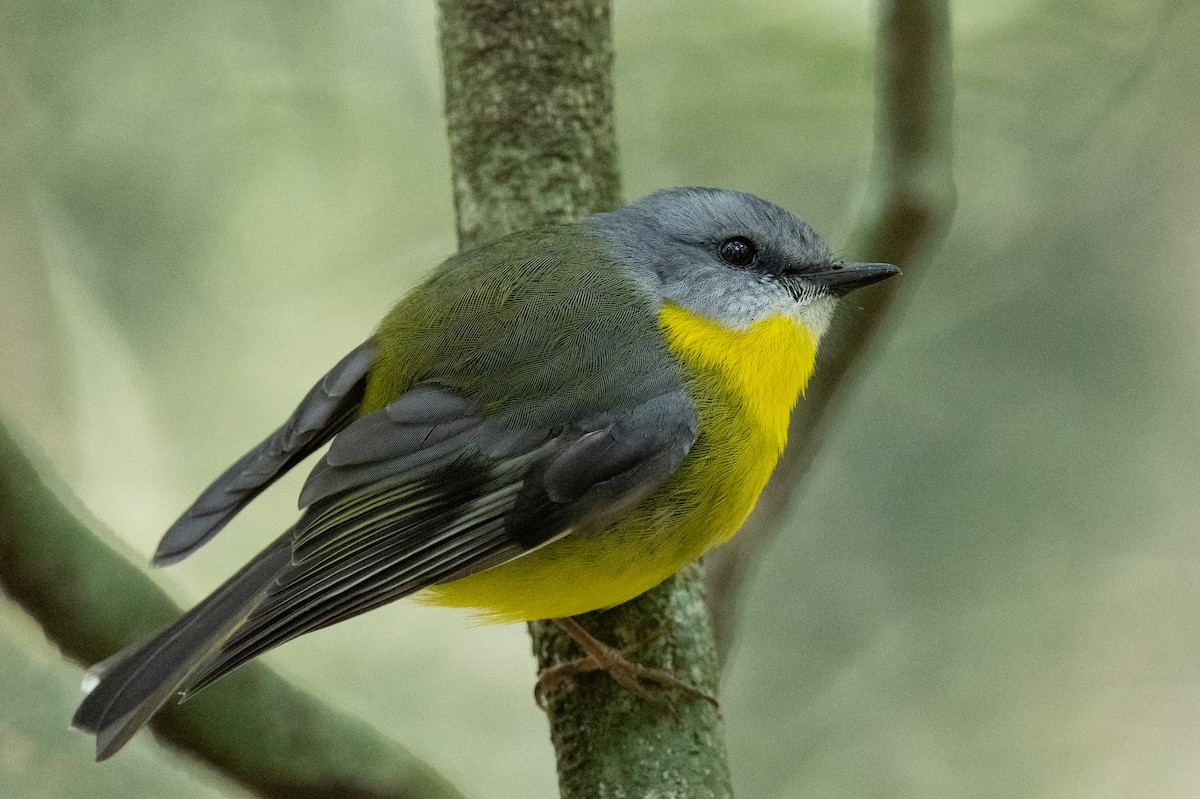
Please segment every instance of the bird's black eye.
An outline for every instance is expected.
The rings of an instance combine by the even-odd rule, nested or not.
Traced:
[[[756,248],[752,241],[742,236],[737,236],[725,240],[718,246],[718,253],[722,259],[733,266],[744,267],[750,265],[754,260],[757,254]]]

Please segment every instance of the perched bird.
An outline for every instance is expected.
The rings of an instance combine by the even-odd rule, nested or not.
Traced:
[[[425,601],[474,609],[492,621],[559,619],[620,604],[656,585],[738,529],[762,490],[785,443],[789,416],[813,368],[818,340],[829,324],[838,296],[899,273],[888,264],[841,263],[808,226],[780,208],[749,194],[701,187],[659,191],[629,206],[575,223],[519,232],[450,258],[393,308],[370,339],[347,355],[309,392],[286,423],[217,478],[166,533],[154,556],[154,565],[174,563],[195,551],[279,476],[332,439],[301,491],[299,520],[212,594],[152,640],[100,663],[94,683],[72,724],[96,735],[98,760],[112,755],[175,693],[186,697],[275,645],[419,591]],[[576,621],[563,625],[588,650],[595,642]]]

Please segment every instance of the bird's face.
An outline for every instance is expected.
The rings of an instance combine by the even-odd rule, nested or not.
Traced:
[[[835,259],[821,239],[808,225],[781,208],[747,193],[705,188],[679,188],[660,191],[618,211],[593,217],[586,223],[607,240],[613,253],[664,299],[733,330],[741,330],[769,317],[784,316],[804,324],[818,338],[828,327],[837,298],[854,289],[882,280],[900,272],[893,266],[882,264],[844,264]]]

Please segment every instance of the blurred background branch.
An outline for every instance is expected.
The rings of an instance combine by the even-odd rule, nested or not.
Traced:
[[[945,235],[954,212],[955,194],[951,166],[953,94],[951,32],[948,0],[880,0],[876,50],[876,98],[874,162],[865,207],[846,256],[848,260],[886,262],[901,266],[904,276],[855,295],[843,303],[829,333],[824,337],[815,372],[791,419],[788,445],[758,504],[738,535],[706,557],[709,602],[721,660],[728,656],[735,638],[739,591],[763,548],[795,505],[807,475],[830,429],[836,424],[838,408],[879,347],[880,332],[900,309],[896,299],[912,293]]]
[[[458,799],[461,795],[426,764],[367,725],[293,687],[258,661],[223,679],[219,689],[202,692],[184,706],[169,703],[148,725],[160,740],[208,765],[226,778],[264,797],[291,799],[300,796],[330,799]],[[64,654],[84,665],[94,663],[161,628],[182,612],[149,577],[91,531],[96,521],[81,522],[48,487],[5,428],[0,425],[0,586],[35,619]]]

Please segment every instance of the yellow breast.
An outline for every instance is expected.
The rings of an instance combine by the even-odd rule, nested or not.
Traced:
[[[601,532],[584,536],[567,536],[508,563],[423,592],[421,598],[432,603],[476,608],[487,621],[511,621],[568,616],[619,604],[651,588],[714,545],[727,539],[740,527],[766,482],[786,441],[790,413],[811,372],[815,358],[816,336],[801,323],[782,316],[766,318],[742,330],[732,330],[669,303],[660,310],[660,326],[670,350],[683,365],[699,417],[699,436],[685,460],[669,479],[630,513]]]
[[[660,321],[670,349],[684,364],[690,376],[691,394],[698,402],[704,431],[714,429],[704,417],[706,412],[717,417],[712,420],[719,429],[734,430],[727,422],[738,418],[737,427],[748,425],[752,435],[765,437],[764,443],[774,444],[776,456],[786,442],[790,414],[811,373],[815,359],[816,337],[811,330],[793,319],[781,316],[770,317],[739,331],[732,330],[669,303],[660,311]]]

